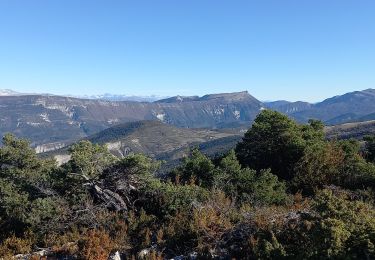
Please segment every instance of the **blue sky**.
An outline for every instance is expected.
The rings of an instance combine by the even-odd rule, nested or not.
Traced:
[[[335,95],[351,91],[375,87],[375,1],[357,0],[294,0],[246,0],[148,0],[121,1],[69,0],[0,0],[0,89],[8,88],[24,92],[45,92],[57,94],[91,94],[110,93],[136,95],[189,95],[247,90],[260,100],[275,100],[279,99],[317,101]]]

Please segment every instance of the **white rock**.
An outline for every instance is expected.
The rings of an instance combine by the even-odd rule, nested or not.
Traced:
[[[117,250],[115,253],[110,256],[108,260],[121,260],[121,257],[119,252]]]

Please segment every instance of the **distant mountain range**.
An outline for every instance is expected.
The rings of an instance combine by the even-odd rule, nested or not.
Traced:
[[[330,98],[318,103],[314,104],[303,102],[292,102],[284,101],[270,102],[265,104],[266,107],[273,109],[286,114],[301,122],[306,122],[310,119],[313,118],[321,120],[327,124],[330,125],[340,124],[348,122],[363,121],[371,120],[375,119],[375,89],[367,89],[367,90],[351,92],[346,94]]]
[[[96,95],[81,95],[83,96],[75,95],[67,95],[65,96],[70,97],[84,99],[94,99],[110,101],[127,101],[148,102],[153,102],[161,99],[166,98],[166,97],[154,95],[149,96],[145,96],[125,95],[116,94],[104,93],[106,94]],[[22,93],[14,91],[10,89],[0,89],[0,96],[18,96],[33,95],[37,95],[54,96],[56,95],[50,94]]]
[[[145,120],[157,120],[164,123],[184,128],[219,128],[249,125],[262,108],[262,103],[246,92],[207,95],[198,99],[172,102],[166,99],[154,102],[110,101],[43,95],[0,96],[0,135],[8,132],[30,139],[39,152],[51,150],[62,147],[75,141],[91,135],[117,124]]]
[[[153,102],[161,99],[166,98],[166,97],[154,95],[148,96],[144,96],[126,95],[122,95],[106,93],[105,94],[99,95],[94,95],[74,96],[70,96],[73,97],[83,99],[92,99],[110,101],[126,101],[145,102]]]
[[[9,89],[0,89],[0,96],[16,96],[21,94],[19,93]]]
[[[34,147],[40,152],[61,148],[77,140],[90,136],[115,125],[130,122],[145,120],[156,120],[166,124],[182,128],[205,128],[212,129],[235,128],[248,128],[254,119],[261,110],[267,108],[282,112],[302,123],[306,122],[311,118],[319,119],[330,125],[359,121],[365,121],[375,119],[375,90],[370,89],[362,91],[357,91],[334,97],[315,104],[304,102],[290,102],[286,101],[262,102],[253,97],[247,92],[216,94],[207,95],[202,97],[194,96],[179,96],[167,98],[152,102],[126,101],[109,101],[102,97],[88,99],[41,94],[24,94],[6,90],[0,91],[0,135],[10,131],[20,137],[25,137],[31,140]]]

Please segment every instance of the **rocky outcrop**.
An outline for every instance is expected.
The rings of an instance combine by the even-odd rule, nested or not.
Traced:
[[[43,153],[60,149],[66,146],[64,143],[57,142],[55,143],[49,143],[41,145],[39,145],[35,147],[35,151],[38,153]]]

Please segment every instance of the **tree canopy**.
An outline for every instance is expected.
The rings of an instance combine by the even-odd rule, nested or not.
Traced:
[[[241,164],[257,170],[270,168],[272,172],[282,179],[289,180],[293,178],[295,165],[303,155],[305,147],[313,143],[323,141],[324,137],[322,124],[319,121],[311,120],[308,125],[298,125],[295,121],[280,113],[269,110],[263,110],[255,120],[252,126],[245,134],[242,142],[237,145],[236,152]]]

